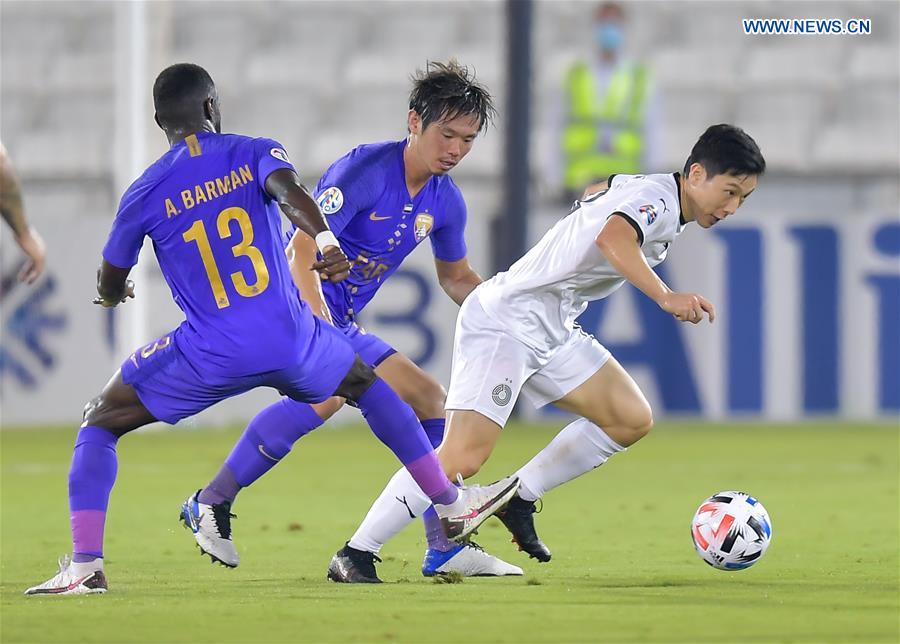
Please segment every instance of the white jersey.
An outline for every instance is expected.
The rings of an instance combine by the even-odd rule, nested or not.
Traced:
[[[594,241],[612,213],[621,213],[637,231],[642,251],[650,267],[656,266],[665,259],[669,245],[685,227],[680,210],[680,188],[675,174],[654,174],[649,175],[613,175],[609,189],[591,196],[578,203],[572,213],[555,224],[536,245],[506,271],[498,274],[478,287],[475,292],[485,312],[503,325],[511,335],[540,354],[548,355],[565,343],[573,331],[576,319],[591,301],[606,298],[626,281],[609,263]]]

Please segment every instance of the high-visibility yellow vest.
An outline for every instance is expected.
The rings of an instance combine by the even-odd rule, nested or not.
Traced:
[[[642,132],[648,81],[648,71],[641,65],[620,69],[614,73],[602,98],[598,100],[596,80],[589,65],[578,63],[569,70],[565,80],[569,101],[568,119],[563,133],[564,173],[565,187],[579,192],[587,184],[615,173],[636,174],[642,171],[641,164],[644,142]]]

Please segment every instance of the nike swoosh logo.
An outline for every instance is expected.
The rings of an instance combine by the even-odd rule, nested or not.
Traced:
[[[33,594],[59,594],[71,591],[78,587],[82,583],[92,577],[95,573],[91,573],[76,580],[65,587],[62,587],[46,589],[40,589]]]
[[[391,219],[391,217],[389,216],[377,216],[377,211],[373,211],[368,218],[372,221],[379,221]]]
[[[266,458],[276,463],[279,462],[280,459],[274,457],[267,453],[264,449],[263,445],[259,444],[258,447],[258,451]]]
[[[465,515],[460,515],[452,518],[455,521],[457,521],[469,519],[473,519],[479,516],[480,512],[476,509]]]

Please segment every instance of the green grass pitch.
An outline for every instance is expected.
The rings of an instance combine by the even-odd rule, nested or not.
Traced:
[[[120,442],[119,479],[111,501],[106,543],[109,594],[78,598],[24,598],[23,589],[54,574],[56,558],[69,549],[66,480],[74,430],[2,431],[2,593],[0,597],[0,639],[4,642],[521,642],[656,641],[711,642],[785,641],[897,642],[900,637],[898,594],[898,428],[828,424],[761,426],[744,423],[732,425],[663,424],[637,445],[602,468],[548,494],[536,525],[555,555],[549,564],[538,564],[515,550],[499,522],[490,519],[476,538],[487,550],[525,568],[524,578],[470,579],[458,584],[439,584],[420,576],[423,539],[419,524],[410,527],[384,549],[380,586],[344,586],[324,580],[329,557],[347,539],[395,467],[392,457],[363,427],[323,430],[303,439],[283,464],[237,499],[234,529],[243,564],[228,571],[199,556],[190,535],[176,520],[181,501],[212,476],[239,432],[178,429],[137,433]],[[770,511],[775,534],[767,555],[752,569],[730,573],[710,569],[694,553],[688,531],[692,512],[706,496],[723,489],[743,489],[756,495]],[[487,481],[514,470],[550,439],[558,427],[513,425],[506,430],[491,461],[477,479]]]

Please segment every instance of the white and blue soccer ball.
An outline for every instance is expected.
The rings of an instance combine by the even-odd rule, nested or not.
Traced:
[[[700,557],[711,566],[723,570],[740,570],[750,567],[760,560],[767,550],[772,538],[772,524],[767,511],[757,499],[747,493],[736,491],[722,491],[710,497],[700,505],[692,520],[691,531],[693,543]]]

